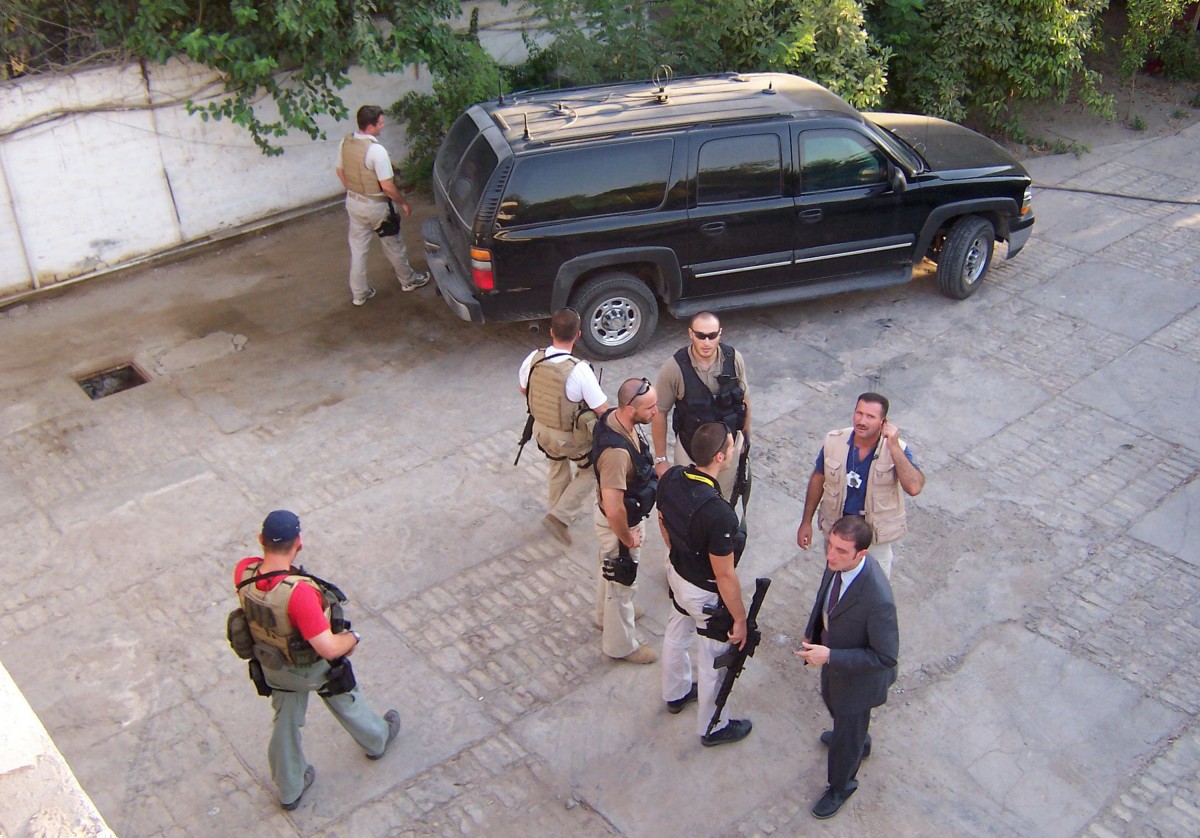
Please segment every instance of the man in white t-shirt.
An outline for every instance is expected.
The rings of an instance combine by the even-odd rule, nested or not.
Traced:
[[[574,344],[581,335],[579,314],[570,309],[561,309],[553,314],[551,320],[552,346],[532,352],[524,359],[519,371],[519,387],[534,420],[533,430],[538,446],[550,461],[549,490],[549,511],[542,524],[560,542],[570,545],[569,526],[595,491],[595,482],[589,459],[596,416],[606,412],[609,406],[591,365],[572,356]],[[577,464],[573,475],[571,462]]]
[[[367,283],[366,260],[370,241],[377,236],[375,230],[389,215],[389,198],[407,218],[411,213],[411,207],[394,183],[394,174],[389,154],[376,138],[386,124],[383,112],[378,106],[366,105],[357,111],[358,131],[344,138],[339,147],[337,175],[347,191],[346,208],[349,218],[349,244],[351,255],[349,281],[354,306],[361,306],[376,293]],[[429,282],[429,273],[416,273],[408,262],[402,235],[398,233],[379,238],[403,291],[413,291]]]

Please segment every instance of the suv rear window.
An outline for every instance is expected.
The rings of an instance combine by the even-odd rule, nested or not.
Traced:
[[[447,187],[447,193],[452,204],[462,218],[469,221],[474,218],[481,194],[486,187],[498,163],[498,159],[486,137],[480,134],[468,149]]]
[[[594,147],[559,150],[525,158],[519,161],[510,179],[508,188],[497,217],[497,227],[508,228],[530,224],[636,211],[652,210],[660,206],[665,198],[674,144],[668,137]]]
[[[469,114],[464,114],[455,121],[441,147],[435,161],[435,173],[437,178],[443,185],[448,184],[450,178],[457,167],[467,147],[479,132],[475,123]]]

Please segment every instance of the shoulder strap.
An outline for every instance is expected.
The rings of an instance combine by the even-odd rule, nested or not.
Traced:
[[[543,357],[532,362],[529,371],[526,382],[525,393],[527,405],[527,413],[532,414],[530,404],[530,396],[532,377],[533,372],[536,367],[548,360],[549,356],[545,354],[545,350],[541,350],[543,353]]]
[[[311,580],[333,593],[339,602],[345,602],[347,598],[339,587],[321,578],[306,572],[302,569],[298,570],[289,569],[269,572],[264,574],[259,574],[243,580],[236,585],[237,590],[253,582],[284,576],[296,576]]]

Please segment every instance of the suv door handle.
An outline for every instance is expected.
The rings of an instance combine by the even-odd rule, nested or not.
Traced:
[[[700,230],[704,235],[713,236],[724,233],[726,229],[726,223],[722,221],[715,222],[709,222],[701,225]]]
[[[800,212],[800,219],[805,223],[815,223],[821,221],[823,217],[823,211],[820,209],[807,209]]]

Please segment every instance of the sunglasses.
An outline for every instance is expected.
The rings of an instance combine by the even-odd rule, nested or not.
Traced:
[[[642,378],[642,383],[640,387],[633,397],[635,399],[649,392],[652,385],[648,379]]]
[[[701,341],[710,340],[717,340],[721,333],[721,329],[719,329],[710,333],[705,333],[693,330],[692,333],[694,337]]]

